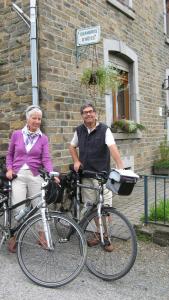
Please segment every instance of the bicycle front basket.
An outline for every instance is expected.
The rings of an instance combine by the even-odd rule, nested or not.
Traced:
[[[48,204],[60,202],[60,188],[58,184],[53,180],[50,180],[50,181],[46,189],[45,197],[47,205]]]
[[[107,180],[106,187],[114,193],[120,195],[130,195],[139,177],[138,175],[131,170],[122,170],[112,169],[109,175],[108,182]]]

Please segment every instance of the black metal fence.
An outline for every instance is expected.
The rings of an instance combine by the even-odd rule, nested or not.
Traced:
[[[168,226],[169,226],[169,176],[153,175],[144,175],[144,223],[146,224],[151,223],[159,225]]]

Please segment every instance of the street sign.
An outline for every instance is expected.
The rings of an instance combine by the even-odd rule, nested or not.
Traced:
[[[100,26],[96,26],[94,27],[90,27],[86,28],[78,29],[76,33],[76,44],[79,48],[79,46],[84,46],[92,44],[95,44],[99,42],[100,40]]]

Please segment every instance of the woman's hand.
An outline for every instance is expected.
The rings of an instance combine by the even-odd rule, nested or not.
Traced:
[[[55,182],[58,184],[60,183],[60,181],[59,177],[54,177]]]
[[[13,177],[13,171],[12,170],[8,170],[6,173],[6,176],[10,181]]]

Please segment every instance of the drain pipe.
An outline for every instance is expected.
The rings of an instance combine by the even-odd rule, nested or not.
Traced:
[[[38,76],[38,60],[37,37],[37,15],[36,4],[36,0],[30,0],[30,17],[25,14],[15,3],[12,3],[13,8],[17,13],[23,20],[26,24],[30,30],[30,44],[31,62],[31,66],[32,84],[32,104],[35,105],[39,105],[39,95]]]
[[[30,30],[31,48],[31,60],[32,78],[32,101],[34,105],[39,105],[39,96],[38,77],[38,58],[37,35],[37,17],[36,0],[30,0],[30,19],[31,25]]]

